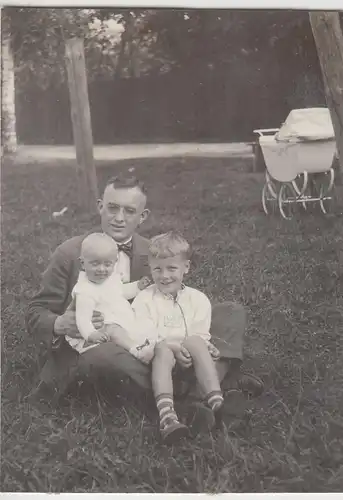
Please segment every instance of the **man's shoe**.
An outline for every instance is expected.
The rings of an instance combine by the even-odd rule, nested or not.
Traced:
[[[203,403],[199,402],[192,402],[187,408],[187,413],[186,420],[187,424],[190,428],[193,435],[205,432],[209,432],[214,429],[216,422],[214,412],[208,406]]]
[[[262,380],[258,377],[250,374],[244,373],[240,373],[232,377],[228,376],[223,380],[222,385],[222,391],[229,391],[233,389],[237,389],[247,394],[251,397],[259,397],[263,393],[264,389],[264,384]]]
[[[261,378],[250,374],[245,373],[241,373],[240,377],[238,379],[238,388],[243,392],[248,393],[252,397],[259,397],[263,393],[264,389],[264,384]]]
[[[225,392],[223,402],[219,408],[215,412],[215,420],[217,428],[222,428],[223,424],[230,425],[233,420],[239,420],[243,419],[246,413],[248,406],[248,402],[245,396],[240,390],[236,389],[232,389]]]
[[[169,419],[160,431],[163,444],[171,445],[183,438],[189,437],[189,430],[187,426],[179,422],[180,421]]]

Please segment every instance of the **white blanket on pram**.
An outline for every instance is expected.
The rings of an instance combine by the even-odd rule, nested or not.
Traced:
[[[285,122],[283,123],[275,137],[276,141],[295,142],[302,142],[334,139],[334,132],[330,112],[328,108],[306,108],[304,109],[295,109],[290,112]]]

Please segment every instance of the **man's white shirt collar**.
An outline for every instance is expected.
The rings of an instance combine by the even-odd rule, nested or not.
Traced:
[[[125,245],[131,242],[133,238],[132,235],[128,240],[124,241],[118,242],[115,240],[114,240],[118,246]]]

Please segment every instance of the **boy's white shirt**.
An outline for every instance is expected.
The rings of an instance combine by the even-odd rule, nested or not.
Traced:
[[[210,331],[212,308],[209,300],[205,294],[193,288],[186,286],[180,291],[175,299],[160,292],[155,285],[152,285],[139,292],[132,304],[138,324],[141,325],[144,332],[150,332],[149,339],[156,342],[165,339],[180,341],[184,340],[186,336],[197,335],[201,337],[206,341],[210,341],[211,338]]]
[[[81,353],[97,344],[83,347],[90,334],[94,332],[94,327],[92,323],[92,318],[94,310],[100,311],[104,316],[104,324],[116,323],[123,327],[133,337],[137,336],[137,326],[133,310],[128,300],[134,298],[139,291],[138,282],[123,283],[116,267],[114,271],[103,283],[96,284],[89,281],[84,271],[80,271],[78,280],[72,292],[72,296],[76,301],[76,323],[79,331],[83,339],[66,338],[70,345]]]

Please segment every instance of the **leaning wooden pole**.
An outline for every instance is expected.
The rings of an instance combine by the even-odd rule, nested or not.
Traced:
[[[330,12],[312,11],[309,15],[322,73],[327,102],[331,115],[334,128],[340,167],[340,173],[342,178],[343,168],[343,37],[338,12]]]
[[[74,38],[66,41],[65,53],[66,57],[66,65],[70,100],[71,114],[74,141],[76,150],[78,194],[78,203],[81,208],[91,213],[95,213],[97,209],[98,190],[96,173],[93,155],[93,145],[91,121],[85,60],[83,40],[78,38]]]

